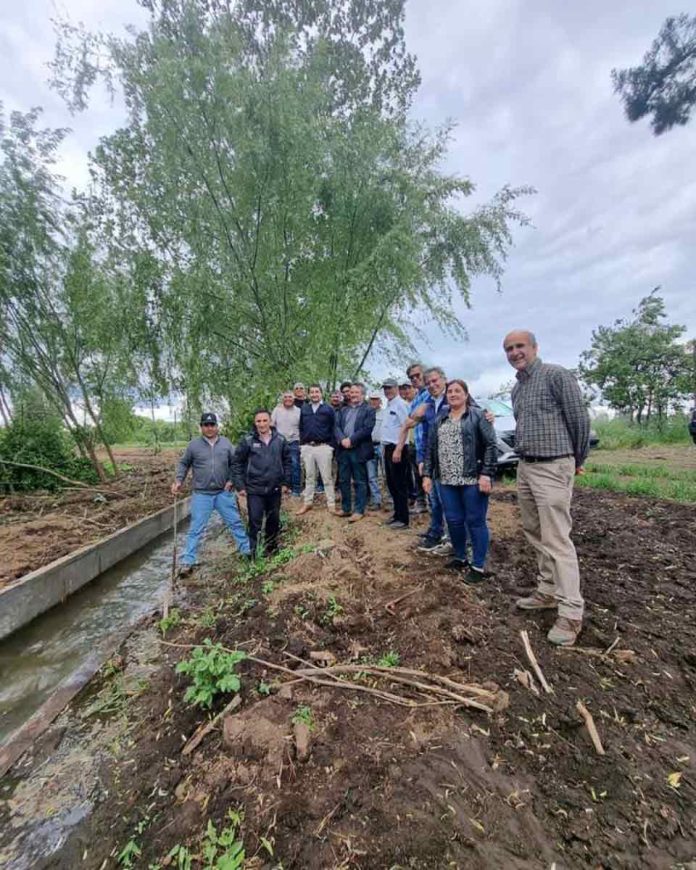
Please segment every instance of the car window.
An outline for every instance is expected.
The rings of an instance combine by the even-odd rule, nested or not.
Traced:
[[[503,401],[496,398],[476,398],[476,401],[479,406],[491,411],[496,417],[513,415],[513,411],[512,407]]]

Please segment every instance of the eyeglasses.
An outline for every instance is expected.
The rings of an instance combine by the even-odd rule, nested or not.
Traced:
[[[411,381],[416,380],[422,378],[422,374],[421,372],[417,372],[410,375],[409,374],[409,378]]]

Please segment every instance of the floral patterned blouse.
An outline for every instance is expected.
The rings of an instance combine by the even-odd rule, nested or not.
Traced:
[[[474,477],[467,477],[463,476],[464,460],[464,450],[462,440],[461,428],[462,418],[456,420],[448,416],[438,428],[438,447],[440,480],[442,484],[455,486],[476,485],[479,481]]]

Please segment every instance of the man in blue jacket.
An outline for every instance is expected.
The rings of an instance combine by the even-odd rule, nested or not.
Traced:
[[[367,464],[374,456],[372,433],[375,423],[375,411],[365,400],[365,387],[359,383],[353,383],[349,391],[349,404],[340,409],[336,416],[335,437],[338,452],[337,456],[342,503],[342,510],[337,512],[338,516],[349,517],[351,523],[363,519],[367,502]],[[352,510],[351,480],[355,491],[355,506]]]
[[[290,449],[287,441],[271,424],[271,414],[265,409],[258,409],[254,416],[254,427],[252,433],[241,440],[234,455],[232,470],[234,485],[240,495],[247,497],[249,524],[249,537],[252,555],[257,556],[258,539],[265,518],[264,552],[267,557],[277,551],[280,526],[280,511],[282,494],[288,492],[292,479],[292,465]]]
[[[177,468],[176,479],[171,488],[172,494],[177,496],[188,473],[192,468],[192,480],[191,523],[185,548],[180,561],[180,575],[185,576],[191,573],[196,563],[197,549],[213,510],[218,512],[228,527],[240,552],[247,557],[250,553],[250,545],[238,508],[236,497],[232,491],[233,486],[231,473],[234,453],[234,448],[227,438],[220,436],[217,415],[206,411],[200,419],[201,436],[190,442],[181,458]]]

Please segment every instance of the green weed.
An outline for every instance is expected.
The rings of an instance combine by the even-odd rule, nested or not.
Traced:
[[[322,624],[328,625],[333,623],[334,619],[338,616],[343,613],[343,608],[334,595],[330,595],[328,598],[327,605],[321,619]]]
[[[306,705],[299,705],[296,709],[292,717],[291,722],[294,724],[305,724],[311,732],[315,728],[313,713],[310,707]]]
[[[688,443],[690,439],[686,415],[676,414],[658,421],[652,421],[646,425],[639,425],[623,419],[603,420],[595,420],[592,425],[600,440],[600,448],[609,450],[627,448],[637,448],[650,445]]]
[[[165,637],[167,632],[180,624],[182,618],[180,612],[177,608],[172,608],[169,612],[167,616],[160,619],[157,624],[162,636]]]
[[[142,852],[140,847],[134,839],[130,839],[124,847],[117,857],[117,862],[119,866],[128,870],[135,866],[135,862],[141,857]]]
[[[382,656],[377,663],[379,667],[398,667],[400,663],[400,655],[398,652],[391,650]]]
[[[275,589],[277,584],[272,580],[266,580],[262,585],[262,593],[265,595],[270,595]]]
[[[189,658],[177,663],[176,672],[189,676],[193,681],[185,693],[185,700],[195,706],[210,708],[215,697],[221,693],[238,692],[241,684],[240,679],[236,672],[237,665],[246,658],[246,653],[239,650],[229,652],[225,651],[220,643],[213,644],[207,637],[202,645],[194,648]]]
[[[257,686],[257,691],[260,695],[267,696],[271,694],[271,686],[264,681],[260,681]]]

